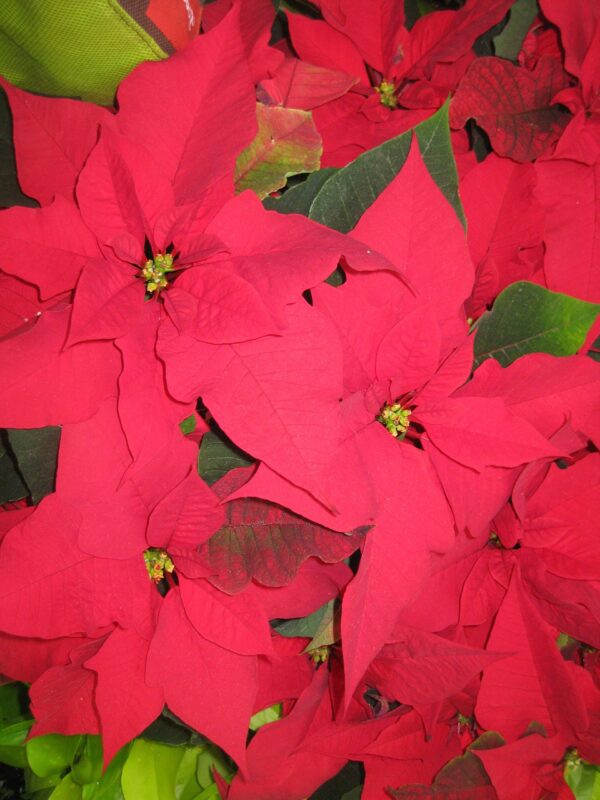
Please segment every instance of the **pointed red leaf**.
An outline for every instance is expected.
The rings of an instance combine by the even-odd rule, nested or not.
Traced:
[[[302,61],[298,59],[287,58],[277,70],[274,76],[259,83],[257,90],[259,100],[286,107],[309,110],[343,95],[357,82],[357,78],[342,72],[336,71]]]
[[[108,764],[119,749],[138,735],[160,715],[164,704],[162,690],[146,685],[145,678],[148,642],[140,637],[135,631],[116,628],[108,637],[98,652],[84,663],[86,668],[95,671],[97,678],[94,699],[101,722],[104,764]]]

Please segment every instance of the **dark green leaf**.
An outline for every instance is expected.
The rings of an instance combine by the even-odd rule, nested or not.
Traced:
[[[279,620],[271,621],[271,626],[281,635],[287,637],[308,637],[313,638],[319,630],[323,621],[329,614],[333,614],[333,601],[329,601],[307,617],[285,620]]]
[[[600,311],[600,305],[590,303],[562,294],[553,292],[530,282],[518,282],[509,286],[497,298],[491,311],[484,314],[479,321],[475,342],[475,367],[488,358],[495,358],[502,366],[506,366],[527,353],[541,352],[559,356],[574,355],[583,344],[590,328]]]
[[[32,720],[19,720],[3,727],[0,730],[0,763],[6,764],[17,767],[25,767],[27,764],[27,758],[25,748],[25,741],[32,724]]]
[[[29,491],[21,476],[8,442],[8,437],[5,431],[0,431],[0,504],[16,501],[28,497]]]
[[[75,782],[81,785],[97,782],[102,775],[103,761],[103,751],[101,737],[89,735],[85,737],[84,745],[79,750],[72,766],[72,775]]]
[[[250,465],[253,461],[246,454],[230,442],[222,433],[210,431],[203,436],[198,459],[198,473],[210,486],[229,471],[237,467]]]
[[[308,217],[313,201],[327,180],[339,170],[335,168],[325,168],[308,176],[306,180],[296,186],[289,188],[280,198],[266,197],[263,201],[264,207],[268,210],[274,210],[280,213],[298,213]]]
[[[516,61],[524,39],[539,10],[536,0],[516,0],[509,12],[509,19],[502,32],[493,38],[494,52],[496,56]]]
[[[180,422],[179,425],[180,429],[185,436],[194,432],[196,428],[196,417],[194,413]]]
[[[34,207],[38,205],[34,200],[23,194],[18,182],[12,138],[12,119],[9,104],[5,93],[0,89],[0,207],[9,207],[15,205],[21,205]]]
[[[360,800],[362,785],[364,781],[363,769],[361,763],[349,761],[340,772],[320,787],[308,800]]]
[[[409,131],[363,154],[328,179],[313,201],[309,214],[310,218],[341,232],[349,232],[356,224],[360,218],[400,171],[407,157],[413,132]],[[451,145],[448,121],[448,101],[441,109],[414,129],[424,161],[435,182],[454,208],[462,223],[465,224],[465,218],[458,194],[458,178]]]
[[[132,745],[128,744],[117,753],[98,782],[86,785],[83,789],[83,800],[124,800],[123,793],[121,787],[121,777],[123,766],[127,759]]]
[[[6,429],[10,446],[17,463],[20,474],[27,485],[33,503],[37,503],[45,496],[54,490],[57,454],[60,437],[60,427],[53,426],[44,428],[26,429]]]
[[[28,708],[29,705],[27,688],[25,684],[17,682],[12,682],[0,686],[0,728],[8,723],[32,718]]]

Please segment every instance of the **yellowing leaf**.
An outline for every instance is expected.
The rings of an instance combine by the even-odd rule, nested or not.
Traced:
[[[237,193],[250,188],[262,199],[272,192],[285,186],[288,176],[315,171],[319,169],[322,150],[321,138],[314,125],[311,112],[257,103],[258,134],[255,139],[240,155],[237,160],[235,175],[235,186]]]

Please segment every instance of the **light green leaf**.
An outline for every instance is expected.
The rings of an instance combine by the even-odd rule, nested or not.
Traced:
[[[240,192],[246,189],[251,189],[262,199],[268,194],[285,186],[288,176],[315,171],[319,169],[322,150],[321,138],[313,123],[312,114],[307,111],[257,103],[258,133],[254,140],[240,155],[237,160],[234,178],[236,192]]]
[[[16,460],[20,474],[27,485],[33,503],[37,503],[45,496],[54,490],[57,456],[60,437],[60,428],[55,426],[41,428],[27,429],[6,429],[10,446]]]
[[[101,737],[89,735],[85,737],[85,741],[80,749],[72,766],[72,774],[73,778],[78,784],[82,785],[98,781],[102,775],[103,761],[103,751]]]
[[[600,797],[600,769],[579,759],[571,761],[567,760],[564,774],[565,780],[575,796],[577,800],[598,800]]]
[[[327,180],[311,205],[309,217],[340,232],[349,232],[356,224],[360,218],[400,171],[408,155],[413,132],[409,131],[363,154]],[[448,118],[449,103],[447,101],[441,109],[414,129],[424,161],[434,181],[451,204],[464,226],[465,218],[458,194],[458,178],[451,145]]]
[[[82,743],[82,736],[65,736],[57,734],[50,734],[30,739],[26,744],[27,759],[30,767],[34,773],[40,777],[47,777],[60,773],[72,764],[76,754]]]
[[[282,707],[280,703],[278,703],[256,713],[251,717],[249,725],[250,730],[256,731],[265,725],[278,720],[281,719],[282,713]]]
[[[82,787],[74,781],[71,772],[64,777],[52,792],[49,797],[49,800],[82,800]]]
[[[128,757],[132,745],[128,744],[119,750],[108,766],[106,770],[100,779],[94,783],[88,784],[83,787],[83,800],[124,800],[121,784],[122,769]]]
[[[198,461],[198,470],[199,474],[207,484],[211,485],[229,471],[237,467],[251,465],[252,459],[227,440],[225,436],[211,431],[206,433],[202,438]]]
[[[509,19],[502,32],[493,38],[494,50],[496,56],[511,60],[516,61],[524,39],[539,10],[536,0],[516,0],[509,12]]]
[[[559,356],[574,355],[583,344],[591,326],[600,312],[600,305],[589,303],[563,294],[552,292],[535,284],[523,281],[512,284],[498,296],[491,311],[484,314],[478,322],[475,343],[475,367],[490,357],[496,359],[502,366],[506,366],[527,353],[541,352]]]
[[[184,748],[174,747],[140,739],[134,741],[122,773],[122,787],[125,800],[168,800],[175,799],[175,789],[177,773],[185,752]]]

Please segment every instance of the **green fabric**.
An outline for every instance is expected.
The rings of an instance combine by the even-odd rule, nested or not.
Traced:
[[[166,54],[153,38],[124,11],[116,0],[0,0],[0,73],[18,87],[43,94],[76,97],[103,104],[112,104],[118,82],[142,61],[165,58]]]

